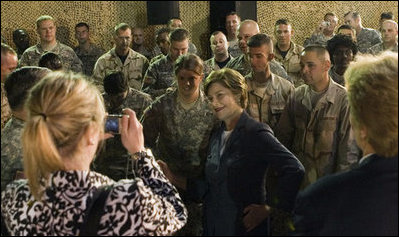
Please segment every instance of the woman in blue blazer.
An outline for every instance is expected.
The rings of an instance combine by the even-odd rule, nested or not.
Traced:
[[[193,198],[204,201],[204,235],[267,235],[269,231],[268,217],[274,213],[284,213],[288,216],[292,209],[304,172],[304,168],[297,158],[282,145],[274,136],[270,127],[251,118],[244,110],[247,103],[247,90],[245,79],[237,72],[231,69],[223,69],[211,73],[204,84],[205,92],[211,103],[213,112],[217,118],[221,121],[219,125],[215,127],[210,138],[209,149],[204,172],[204,178],[188,180],[182,179],[172,174],[165,164],[161,164],[166,174],[175,185],[186,188]],[[272,204],[271,200],[266,200],[265,177],[267,168],[272,164],[279,172],[278,200]]]

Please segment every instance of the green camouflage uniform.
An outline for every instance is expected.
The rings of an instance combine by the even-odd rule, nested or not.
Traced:
[[[146,145],[156,151],[157,155],[155,157],[166,162],[173,173],[188,178],[194,178],[200,176],[203,172],[207,151],[207,147],[211,130],[216,121],[209,106],[209,103],[202,90],[199,98],[193,107],[187,110],[184,109],[177,100],[178,90],[174,89],[157,98],[149,108],[145,111],[143,122],[144,134]],[[176,235],[200,235],[202,226],[202,207],[198,204],[186,200],[184,191],[178,190],[184,201],[189,213],[187,225]]]
[[[212,71],[216,71],[221,69],[217,63],[216,64],[215,57],[213,57],[205,61],[204,62],[204,73],[205,77],[203,78],[206,78]],[[230,55],[229,56],[229,62],[235,58]]]
[[[389,50],[393,52],[398,52],[398,43],[397,41],[395,47],[389,49],[385,49],[384,45],[382,44],[384,43],[380,43],[375,45],[368,49],[368,53],[375,55],[376,55],[384,51]]]
[[[8,101],[4,87],[4,85],[5,84],[1,83],[1,128],[2,130],[8,120],[11,118],[11,109],[10,109]]]
[[[295,89],[295,93],[291,96],[282,114],[275,131],[276,136],[282,144],[286,146],[301,162],[305,168],[305,176],[303,180],[302,187],[303,188],[313,183],[321,177],[341,171],[348,170],[352,165],[357,163],[357,157],[347,155],[351,153],[349,149],[351,145],[350,135],[349,108],[346,89],[335,82],[330,78],[329,86],[327,90],[318,101],[313,109],[310,96],[310,87],[305,84]]]
[[[124,147],[122,143],[120,134],[115,134],[113,138],[106,139],[103,149],[97,157],[94,162],[93,169],[98,172],[103,174],[117,181],[121,179],[129,178],[133,178],[135,176],[131,171],[131,159],[128,152]],[[149,95],[134,89],[130,88],[126,98],[121,105],[117,108],[110,108],[109,97],[105,92],[103,95],[106,109],[109,114],[122,114],[122,109],[127,108],[134,110],[138,119],[142,117],[144,110],[151,104],[152,100]]]
[[[285,57],[283,58],[281,54],[281,52],[278,48],[276,43],[274,47],[275,60],[282,64],[286,70],[289,76],[294,83],[295,88],[305,83],[301,77],[300,55],[304,48],[303,47],[292,42],[291,41],[291,45]]]
[[[62,61],[64,70],[71,70],[75,72],[82,72],[82,63],[72,48],[57,41],[56,46],[50,51],[60,56]],[[38,66],[41,55],[49,51],[44,51],[39,42],[39,44],[29,47],[23,54],[19,62],[19,67],[28,66]]]
[[[229,45],[228,49],[228,53],[235,58],[243,54],[242,53],[242,52],[240,48],[239,47],[239,42],[237,38],[236,40],[230,41],[228,41]]]
[[[327,41],[331,39],[336,35],[334,34],[331,36],[326,36],[322,33],[317,33],[319,34],[312,34],[312,36],[311,37],[306,39],[304,42],[303,46],[306,47],[310,45],[319,45],[325,47],[327,46]]]
[[[146,74],[145,74],[143,87],[142,90],[150,95],[155,98],[165,93],[167,88],[173,86],[175,80],[174,69],[174,63],[171,58],[167,55],[166,55],[161,57],[161,58],[150,65]]]
[[[357,33],[357,45],[360,53],[367,53],[368,49],[377,44],[381,43],[382,41],[380,34],[375,30],[370,28],[362,28],[362,29],[358,35]]]
[[[115,47],[108,52],[101,56],[97,61],[94,68],[93,72],[93,76],[94,82],[102,92],[103,90],[103,81],[105,76],[111,71],[121,71],[128,80],[129,86],[140,91],[143,77],[149,65],[148,59],[144,56],[130,49],[124,64],[122,62],[118,55],[115,52]]]
[[[95,64],[100,56],[102,56],[105,52],[103,49],[91,43],[88,51],[86,51],[80,47],[76,47],[74,50],[78,57],[79,57],[83,64],[83,73],[89,76],[91,76],[92,75]]]
[[[5,186],[22,174],[23,170],[23,154],[21,138],[24,125],[24,121],[17,118],[13,116],[7,123],[1,133],[1,191],[5,190]]]
[[[334,71],[333,67],[330,68],[328,73],[331,78],[337,83],[343,86],[345,86],[345,80],[343,75],[340,75]]]
[[[250,73],[252,69],[249,61],[246,56],[246,55],[243,54],[236,58],[235,58],[228,63],[225,67],[233,69],[239,72],[244,77]],[[290,79],[286,71],[277,61],[273,60],[269,62],[269,64],[271,72],[279,76],[292,82],[291,77]]]

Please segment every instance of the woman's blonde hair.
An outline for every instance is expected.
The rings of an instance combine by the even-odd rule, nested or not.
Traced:
[[[103,133],[103,128],[105,112],[102,98],[98,90],[83,75],[70,72],[51,72],[40,81],[33,87],[26,104],[26,108],[28,112],[28,118],[26,122],[22,138],[23,145],[24,167],[31,191],[35,198],[39,200],[41,198],[43,190],[40,190],[40,183],[42,179],[48,178],[50,173],[65,169],[63,159],[69,159],[82,151],[78,145],[89,126],[93,126]]]
[[[357,127],[362,126],[367,129],[367,141],[374,149],[377,154],[386,157],[396,156],[398,153],[398,62],[398,53],[385,52],[377,57],[369,55],[357,57],[356,61],[351,63],[344,75],[348,92],[348,96],[352,120],[352,126]]]
[[[207,77],[204,85],[205,93],[207,96],[210,86],[214,83],[219,83],[223,86],[231,91],[235,95],[239,95],[239,100],[237,102],[241,107],[245,109],[247,105],[247,101],[248,97],[247,92],[247,85],[243,76],[238,72],[232,69],[226,68],[216,71],[211,72],[211,74]]]

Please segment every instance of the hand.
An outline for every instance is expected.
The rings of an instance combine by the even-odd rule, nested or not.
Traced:
[[[145,150],[144,145],[144,141],[143,128],[142,126],[136,117],[136,115],[134,111],[130,109],[126,108],[128,109],[124,109],[123,113],[129,116],[123,116],[121,120],[121,126],[120,130],[121,134],[121,139],[124,146],[131,154],[133,154],[140,151],[144,151]]]
[[[247,232],[249,232],[259,225],[259,224],[267,218],[270,214],[271,209],[270,206],[266,205],[250,204],[244,209],[243,214],[244,214],[243,223],[245,227]]]
[[[102,139],[103,140],[104,140],[114,137],[114,135],[110,133],[104,133]]]

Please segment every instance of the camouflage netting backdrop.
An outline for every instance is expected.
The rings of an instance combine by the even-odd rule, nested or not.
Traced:
[[[121,2],[100,1],[92,2],[80,1],[76,2],[70,1],[57,2],[51,1],[23,1],[19,2],[11,1],[1,1],[1,32],[9,44],[15,48],[12,39],[12,32],[18,28],[25,28],[30,35],[31,44],[35,44],[37,40],[35,21],[41,15],[51,15],[57,20],[57,37],[61,42],[74,47],[77,43],[74,36],[74,25],[79,22],[87,22],[90,26],[92,41],[98,44],[107,50],[113,46],[111,34],[115,25],[121,22],[125,22],[133,26],[143,26],[147,47],[151,49],[155,46],[154,37],[155,31],[164,25],[147,26],[147,17],[146,2],[125,1]],[[295,33],[294,41],[300,44],[310,35],[322,19],[326,12],[335,12],[339,18],[339,24],[343,24],[343,14],[350,10],[356,10],[361,14],[364,26],[377,29],[381,12],[393,11],[396,21],[398,17],[398,1],[370,1],[366,2],[348,1],[344,2],[336,1],[325,2],[319,1],[315,2],[303,1],[297,2],[273,1],[258,1],[257,5],[259,25],[262,33],[272,34],[275,21],[280,18],[287,18],[292,21]],[[183,26],[191,32],[192,41],[197,47],[201,57],[206,58],[210,55],[209,42],[210,29],[209,2],[201,1],[194,2],[184,1],[179,1],[180,17],[183,22]]]

